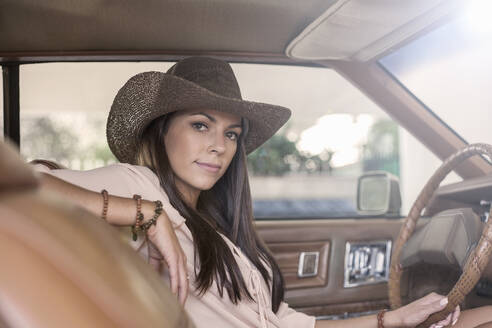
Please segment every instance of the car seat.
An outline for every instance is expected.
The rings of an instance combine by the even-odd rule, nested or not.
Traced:
[[[36,187],[38,183],[37,175],[25,164],[12,146],[0,141],[0,327],[106,327],[193,327],[191,321],[168,288],[150,266],[141,259],[130,246],[120,240],[115,229],[105,222],[75,205],[62,203],[52,194],[40,194]]]

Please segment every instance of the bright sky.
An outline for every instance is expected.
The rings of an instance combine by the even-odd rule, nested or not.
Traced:
[[[488,91],[492,86],[492,21],[489,16],[492,6],[492,0],[476,0],[469,3],[468,11],[461,18],[441,27],[416,41],[397,51],[383,60],[384,65],[391,71],[421,100],[435,113],[468,142],[485,142],[492,143],[492,137],[489,120],[483,117],[489,117],[492,106],[492,93]]]
[[[359,153],[360,147],[366,143],[369,130],[374,122],[374,117],[368,114],[361,114],[357,115],[349,114],[340,113],[336,114],[331,114],[323,116],[317,120],[316,124],[302,132],[300,140],[297,146],[300,150],[308,153],[314,155],[320,154],[324,151],[334,151],[335,153],[332,162],[333,167],[338,167],[357,162],[359,159]]]

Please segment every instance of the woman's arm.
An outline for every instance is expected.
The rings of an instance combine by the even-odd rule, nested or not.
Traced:
[[[441,295],[435,293],[431,293],[424,297],[419,299],[396,310],[385,312],[383,324],[385,328],[414,327],[426,320],[428,316],[445,308],[447,303],[447,298]],[[377,328],[378,324],[376,315],[370,315],[361,317],[343,320],[323,321],[316,321],[315,328]],[[431,326],[432,327],[443,327],[450,324],[454,325],[458,319],[460,312],[459,305],[453,313],[449,314],[447,318]]]
[[[65,181],[49,174],[41,173],[40,192],[49,191],[57,194],[57,196],[66,201],[77,204],[97,216],[101,218],[103,206],[103,198],[100,193],[91,191]],[[107,222],[113,225],[124,226],[129,226],[134,224],[136,219],[136,204],[134,199],[109,195],[107,218]],[[154,213],[155,206],[153,202],[148,200],[142,200],[142,207],[141,211],[144,216],[144,222],[148,221]]]
[[[173,293],[179,295],[179,300],[183,305],[186,300],[188,289],[188,283],[186,265],[186,257],[180,245],[173,228],[170,220],[164,210],[156,223],[148,229],[147,234],[151,243],[151,247],[159,251],[168,265],[171,283],[171,289]],[[47,191],[54,193],[63,200],[74,203],[80,206],[99,217],[101,217],[103,208],[103,198],[100,193],[88,190],[60,179],[49,174],[41,173],[40,184],[40,192]],[[136,223],[136,201],[133,199],[109,195],[108,201],[107,222],[113,225],[122,226],[130,226]],[[154,214],[155,205],[154,202],[147,200],[142,200],[142,206],[141,211],[144,216],[144,222],[149,221]],[[153,259],[151,264],[155,266],[159,264]]]

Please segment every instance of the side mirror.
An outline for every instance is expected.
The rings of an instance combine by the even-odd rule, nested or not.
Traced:
[[[390,173],[382,171],[374,171],[372,172],[367,172],[358,178],[357,197],[357,210],[360,215],[372,215],[399,216],[401,207],[401,197],[398,178]]]

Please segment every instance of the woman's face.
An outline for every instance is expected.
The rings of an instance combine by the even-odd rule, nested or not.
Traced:
[[[171,117],[164,140],[168,158],[176,179],[176,185],[182,194],[195,193],[210,189],[220,179],[227,169],[237,149],[238,138],[242,131],[240,117],[232,114],[206,109],[179,111]]]

